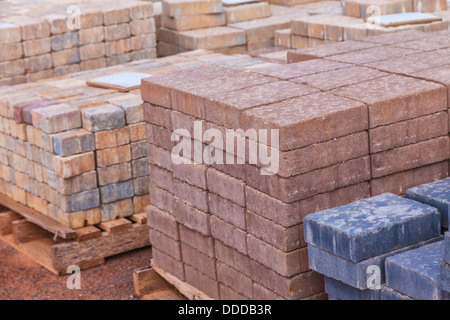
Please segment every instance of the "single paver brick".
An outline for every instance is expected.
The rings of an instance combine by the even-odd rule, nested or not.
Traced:
[[[442,221],[441,222],[444,228],[448,227],[449,216],[450,212],[450,177],[439,181],[426,184],[416,187],[407,190],[405,196],[410,199],[429,205],[438,209],[441,214]]]
[[[141,196],[149,193],[149,181],[150,181],[148,176],[143,176],[145,177],[141,177],[133,179],[134,193],[135,196]]]
[[[64,132],[53,135],[53,139],[54,149],[55,153],[61,156],[67,156],[79,153],[82,153],[95,150],[95,142],[94,135],[88,131],[83,129],[78,129]]]
[[[184,263],[173,258],[159,250],[155,248],[152,252],[152,262],[157,266],[161,268],[167,272],[173,275],[182,281],[186,280],[185,276]]]
[[[210,215],[207,214],[201,211],[182,202],[177,200],[175,203],[174,215],[179,222],[185,226],[200,233],[205,236],[211,235],[210,221]]]
[[[101,186],[109,185],[110,184],[114,184],[132,179],[132,172],[131,163],[127,162],[122,164],[114,165],[104,168],[97,168],[98,180],[98,184]]]
[[[288,252],[284,252],[256,238],[251,235],[247,235],[247,245],[249,257],[269,268],[275,271],[283,276],[290,277],[294,275],[309,270],[308,263],[307,247]]]
[[[443,249],[443,240],[435,243],[431,244],[390,257],[386,259],[386,282],[388,286],[415,299],[424,300],[438,300],[443,298],[443,293],[440,286],[440,266],[442,261]]]
[[[56,133],[73,129],[80,128],[81,126],[81,114],[78,108],[63,104],[57,104],[59,105],[54,105],[38,108],[32,110],[32,116],[33,126],[42,130],[47,133]]]
[[[209,191],[215,193],[223,198],[227,199],[243,207],[245,206],[245,191],[244,193],[245,184],[244,182],[222,173],[217,170],[213,169],[208,169],[206,174],[207,178],[208,187]]]
[[[125,115],[123,109],[113,105],[103,105],[95,107],[87,108],[82,110],[83,123],[83,127],[91,132],[95,132],[105,130],[115,129],[120,128],[125,126]]]
[[[192,15],[206,13],[217,13],[223,11],[223,6],[221,1],[217,0],[203,0],[197,1],[175,0],[167,0],[162,2],[162,8],[163,12],[173,17],[177,16]]]
[[[122,182],[101,187],[100,188],[101,197],[102,203],[108,203],[120,200],[127,198],[130,198],[134,196],[134,191],[133,184],[131,180]]]
[[[98,189],[93,189],[95,190],[86,191],[62,197],[60,202],[61,208],[64,212],[75,212],[79,211],[92,209],[100,206],[100,194]]]
[[[191,185],[176,178],[174,178],[173,181],[174,190],[173,192],[176,197],[181,201],[185,203],[190,206],[194,207],[204,212],[208,212],[208,203],[207,192],[201,189]]]
[[[130,142],[129,131],[128,126],[123,128],[115,129],[111,130],[107,130],[95,132],[95,139],[96,149],[102,149],[115,147],[127,144]]]
[[[216,195],[210,192],[208,195],[210,213],[227,222],[241,229],[242,230],[246,230],[246,225],[245,208],[242,207],[230,201]]]
[[[131,145],[127,144],[122,146],[110,148],[99,150],[96,153],[97,167],[102,168],[131,161],[131,151],[130,146]]]
[[[144,140],[142,140],[137,142],[133,142],[130,144],[131,150],[131,157],[134,161],[136,159],[146,158],[146,161],[148,161],[147,156],[147,142]]]
[[[211,278],[216,279],[216,260],[206,255],[195,249],[191,246],[183,243],[181,245],[182,250],[183,262],[193,267],[202,273],[206,275]]]
[[[239,272],[227,265],[221,262],[217,262],[217,277],[218,281],[226,285],[231,288],[235,291],[249,298],[252,297],[252,279],[245,275]]]
[[[178,228],[178,224],[174,217],[170,214],[152,205],[148,205],[146,209],[147,215],[147,222],[150,227],[159,231],[165,234],[175,240],[179,240],[180,236]]]
[[[185,265],[186,282],[192,285],[208,295],[214,299],[219,299],[219,285],[217,280],[211,278],[205,275],[199,271],[193,268],[186,264]]]
[[[55,173],[60,177],[65,178],[69,178],[91,171],[95,169],[95,158],[93,152],[84,153],[65,157],[57,156],[55,158],[54,165]]]
[[[160,232],[154,229],[150,229],[149,233],[151,246],[161,251],[175,259],[179,261],[183,261],[180,241],[175,240]]]
[[[224,244],[233,248],[244,254],[247,254],[247,248],[246,233],[243,231],[233,226],[214,216],[210,216],[211,229],[211,233],[214,238],[219,240],[223,242]]]
[[[182,225],[179,226],[180,237],[182,242],[194,248],[198,251],[206,255],[211,258],[215,258],[214,245],[214,239],[210,236],[205,236],[201,234]]]
[[[286,252],[301,248],[306,246],[306,242],[304,240],[303,229],[303,225],[300,224],[287,228],[277,224],[248,210],[247,209],[246,216],[247,230],[250,234],[263,241],[273,246],[278,249]]]

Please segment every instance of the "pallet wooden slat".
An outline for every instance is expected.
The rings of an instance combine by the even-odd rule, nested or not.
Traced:
[[[53,268],[62,271],[66,270],[69,265],[74,265],[81,266],[92,261],[100,258],[104,258],[150,245],[148,234],[148,227],[143,225],[136,224],[132,224],[132,227],[118,232],[109,233],[103,232],[101,237],[83,241],[74,241],[58,244],[51,246],[51,254],[53,262]]]
[[[16,213],[12,211],[3,211],[5,212],[0,212],[0,235],[4,235],[11,234],[12,232],[12,222],[16,220],[22,219],[22,217]]]
[[[60,237],[64,239],[76,239],[77,235],[76,231],[72,229],[62,225],[50,218],[45,216],[38,212],[28,207],[17,202],[3,194],[0,194],[0,205],[4,206],[17,213],[24,217],[27,220],[54,234],[56,234]]]
[[[191,300],[214,300],[211,297],[189,284],[166,272],[160,268],[156,266],[151,262],[151,268],[158,274],[174,287],[178,290],[178,292],[188,299]]]
[[[111,232],[102,231],[94,226],[85,227],[77,230],[78,238],[73,240],[67,240],[59,238],[55,239],[53,234],[40,226],[29,221],[14,212],[1,212],[0,217],[0,238],[18,251],[24,254],[56,275],[62,275],[67,273],[67,268],[72,265],[79,266],[82,270],[100,265],[105,263],[105,258],[118,254],[151,245],[150,244],[148,233],[149,226],[136,223],[132,224],[127,218],[116,224],[108,224]]]
[[[120,219],[103,222],[99,224],[99,228],[109,233],[114,233],[129,229],[133,226],[131,221],[124,218],[120,218]]]
[[[96,227],[94,226],[89,226],[82,228],[74,230],[76,231],[78,236],[77,239],[79,241],[83,241],[92,239],[96,238],[101,237],[102,233],[102,231]]]
[[[25,219],[18,220],[12,221],[12,232],[19,243],[24,243],[29,242],[33,240],[37,240],[44,237],[51,237],[51,233],[34,224],[30,222]]]
[[[147,214],[145,213],[139,213],[131,216],[130,219],[134,222],[144,225],[147,224]]]

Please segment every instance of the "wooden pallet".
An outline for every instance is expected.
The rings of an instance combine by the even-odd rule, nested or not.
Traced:
[[[101,223],[97,226],[90,226],[74,230],[68,229],[66,234],[72,234],[69,239],[62,238],[62,233],[55,231],[51,233],[48,229],[56,230],[63,226],[59,225],[52,220],[52,227],[43,228],[40,214],[33,217],[38,220],[39,224],[32,222],[21,212],[7,210],[0,213],[0,238],[20,252],[29,257],[56,275],[62,275],[67,273],[67,268],[72,265],[76,265],[82,270],[103,264],[107,257],[150,245],[145,214],[136,214],[130,217]]]
[[[151,263],[150,267],[135,270],[133,274],[134,285],[136,294],[143,300],[213,300],[213,299],[196,288],[172,275]]]

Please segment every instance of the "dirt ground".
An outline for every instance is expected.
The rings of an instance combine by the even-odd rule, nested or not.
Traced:
[[[141,268],[149,265],[152,250],[148,247],[119,255],[106,259],[106,264],[90,269],[81,271],[81,289],[68,289],[66,283],[69,276],[56,276],[30,259],[0,240],[0,300],[115,300],[129,300],[136,299],[133,284],[132,274],[134,269]]]

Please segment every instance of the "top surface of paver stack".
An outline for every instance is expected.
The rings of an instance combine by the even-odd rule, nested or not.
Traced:
[[[0,2],[1,13],[0,18],[0,84],[14,84],[59,76],[75,72],[125,63],[129,61],[156,57],[156,31],[153,16],[153,6],[151,2],[114,0],[115,1],[69,1],[65,0],[56,2],[9,0]]]
[[[444,69],[450,61],[444,59],[448,50],[444,43],[448,33],[429,34],[427,41],[440,43],[443,47],[425,50],[397,47],[392,42],[403,34],[390,35],[392,43],[382,36],[364,39],[362,50],[325,58],[284,65],[274,65],[248,72],[214,67],[203,67],[145,79],[141,90],[145,103],[143,108],[154,116],[146,118],[149,150],[153,157],[150,161],[150,190],[152,205],[148,207],[149,224],[154,234],[154,264],[214,297],[297,299],[310,297],[323,291],[322,280],[307,268],[306,245],[302,232],[303,218],[308,214],[390,191],[402,195],[408,188],[447,177],[449,168],[448,103],[447,96],[448,74],[438,82],[396,74],[389,70],[378,70],[365,66],[375,60],[390,59],[383,53],[398,51],[403,61],[418,54],[433,68],[438,64]],[[269,145],[272,158],[236,154],[235,149],[227,149],[225,141],[226,129],[243,129],[246,134],[247,152],[256,144],[259,148]],[[207,265],[196,260],[195,256],[208,256]],[[189,244],[195,239],[204,243],[196,249]],[[435,226],[439,233],[440,217],[436,213]],[[211,151],[213,136],[217,140],[215,153]],[[216,163],[221,159],[229,159],[228,163]],[[170,139],[175,130],[177,139]],[[354,61],[345,55],[353,55]]]

